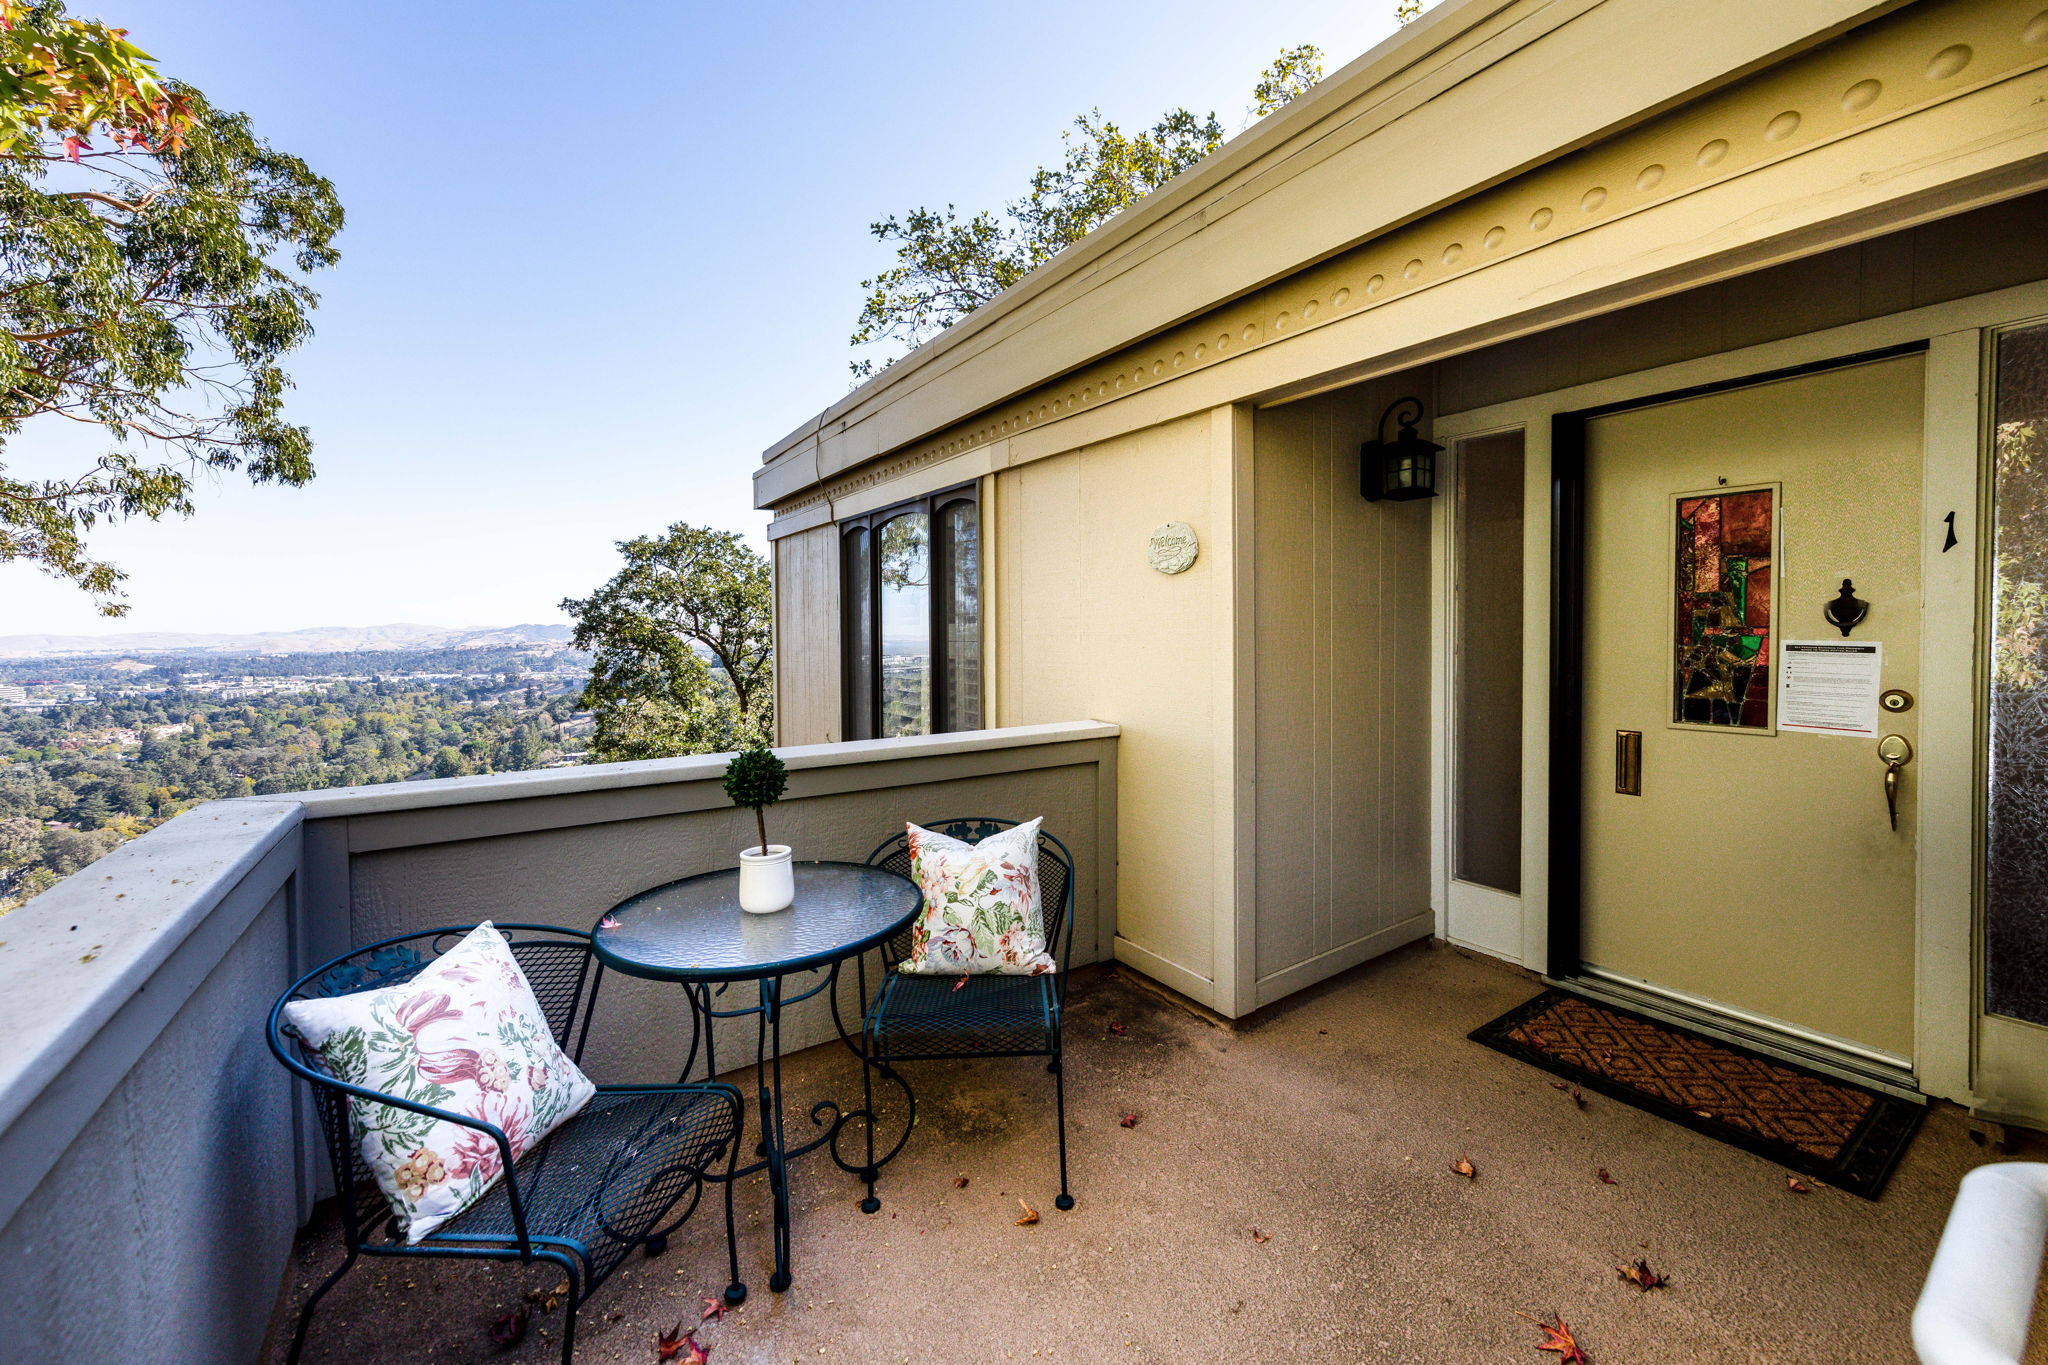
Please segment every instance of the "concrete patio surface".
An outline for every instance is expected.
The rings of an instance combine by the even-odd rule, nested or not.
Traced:
[[[1029,1059],[924,1064],[911,1070],[920,1116],[908,1150],[883,1173],[881,1212],[861,1215],[858,1184],[817,1154],[796,1168],[795,1286],[771,1295],[765,1188],[758,1176],[739,1185],[746,1305],[698,1331],[716,1365],[1028,1362],[1553,1362],[1527,1315],[1561,1314],[1596,1364],[1910,1362],[1908,1319],[1958,1179],[1971,1167],[2001,1157],[1971,1142],[1960,1110],[1937,1105],[1879,1202],[1823,1187],[1795,1195],[1778,1166],[1596,1095],[1580,1110],[1541,1072],[1465,1040],[1466,1032],[1539,990],[1530,974],[1438,945],[1414,945],[1227,1028],[1109,970],[1077,973],[1070,996],[1068,1092],[1076,1210],[1056,1212],[1051,1079]],[[560,1316],[535,1313],[526,1342],[502,1352],[485,1335],[493,1319],[557,1277],[543,1269],[365,1262],[321,1304],[307,1362],[554,1361]],[[579,1322],[579,1362],[653,1362],[657,1332],[697,1316],[724,1283],[722,1223],[709,1200],[660,1258],[632,1257],[586,1307]],[[301,1239],[266,1359],[279,1362],[302,1293],[340,1259],[335,1224],[323,1217]],[[857,1089],[856,1064],[836,1044],[793,1057],[786,1069],[791,1100]],[[1640,1293],[1615,1273],[1637,1256],[1670,1278],[1669,1287]],[[1448,1170],[1462,1156],[1479,1169],[1471,1182]],[[1019,1227],[1020,1197],[1042,1215]]]

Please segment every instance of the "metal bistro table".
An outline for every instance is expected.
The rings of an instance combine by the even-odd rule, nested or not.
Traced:
[[[921,895],[911,880],[887,869],[845,862],[799,862],[794,865],[795,901],[791,908],[770,914],[750,914],[739,907],[737,869],[701,874],[651,889],[614,906],[593,932],[594,952],[608,968],[634,976],[681,983],[692,1006],[692,1037],[681,1078],[691,1076],[702,1040],[707,1077],[718,1074],[711,1020],[756,1017],[756,1065],[763,1136],[756,1161],[732,1172],[732,1180],[766,1169],[773,1203],[775,1266],[769,1288],[779,1293],[791,1284],[791,1227],[787,1163],[823,1146],[838,1165],[867,1184],[866,1213],[880,1208],[873,1189],[877,1170],[903,1148],[911,1126],[878,1158],[872,1078],[877,1071],[902,1089],[907,1104],[915,1106],[908,1084],[894,1070],[870,1061],[863,1031],[858,1045],[846,1030],[835,989],[842,964],[857,959],[862,1008],[868,998],[864,952],[907,928],[921,907]],[[811,1106],[811,1121],[825,1131],[792,1149],[785,1134],[780,1060],[782,1015],[786,1007],[826,992],[838,1035],[862,1062],[863,1107],[848,1111],[829,1098]],[[726,1010],[713,1003],[732,983],[759,982],[758,1003]],[[851,1163],[839,1151],[839,1135],[855,1119],[865,1129],[864,1159]],[[822,978],[787,994],[785,977],[821,972]],[[736,1282],[724,1292],[729,1303],[743,1302],[747,1286]]]

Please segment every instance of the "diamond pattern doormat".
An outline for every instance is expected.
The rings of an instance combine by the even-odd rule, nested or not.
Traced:
[[[1624,1010],[1552,989],[1470,1033],[1470,1039],[1606,1095],[1866,1198],[1876,1199],[1925,1115],[1923,1104],[1874,1091]]]

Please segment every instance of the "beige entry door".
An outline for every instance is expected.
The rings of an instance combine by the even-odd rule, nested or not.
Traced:
[[[1585,426],[1585,535],[1581,971],[1802,1036],[1906,1061],[1912,1055],[1915,888],[1913,768],[1900,771],[1898,828],[1889,820],[1879,739],[1782,728],[1778,692],[1786,642],[1844,641],[1823,613],[1847,578],[1869,610],[1848,641],[1882,643],[1881,688],[1918,693],[1923,359],[1911,354],[1592,417]],[[1917,711],[1879,712],[1877,731],[1917,742]],[[1639,794],[1628,794],[1627,744],[1618,731],[1639,734]]]

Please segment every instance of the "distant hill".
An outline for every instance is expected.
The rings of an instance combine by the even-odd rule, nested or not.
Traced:
[[[35,635],[0,636],[0,658],[43,658],[177,654],[299,654],[487,648],[534,644],[567,645],[574,631],[567,625],[524,624],[497,628],[454,628],[416,624],[391,624],[360,627],[318,627],[292,631],[235,635],[156,632],[83,636]]]

